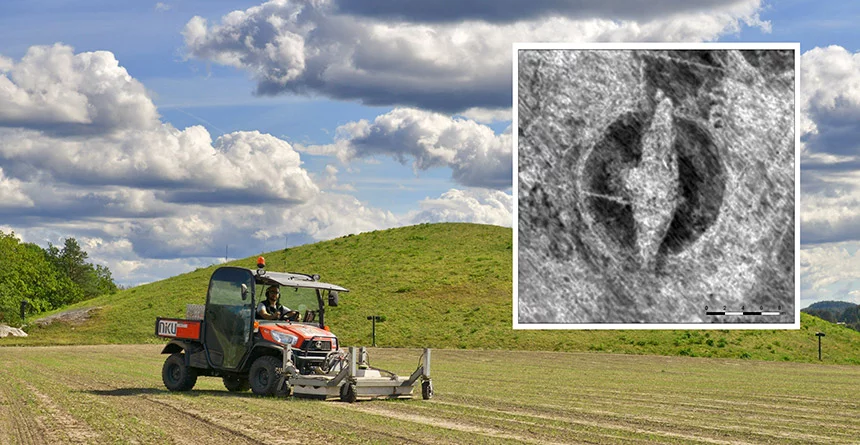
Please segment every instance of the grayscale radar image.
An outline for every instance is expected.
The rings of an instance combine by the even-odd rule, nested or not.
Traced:
[[[522,324],[639,323],[795,323],[795,203],[796,199],[795,100],[795,51],[788,49],[518,49],[516,70],[518,251],[517,321]]]

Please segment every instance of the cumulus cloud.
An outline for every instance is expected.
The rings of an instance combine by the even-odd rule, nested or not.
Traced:
[[[439,198],[422,200],[419,204],[422,210],[407,217],[412,223],[437,222],[470,222],[512,227],[512,212],[513,196],[497,190],[477,189],[464,190],[452,189],[442,194]]]
[[[414,170],[418,171],[436,167],[448,167],[453,170],[452,177],[457,183],[467,186],[504,189],[512,187],[512,143],[510,129],[498,136],[488,127],[466,119],[453,118],[437,113],[414,109],[400,108],[379,116],[372,122],[365,120],[348,123],[337,128],[334,144],[296,148],[310,153],[335,155],[343,161],[380,155],[391,156],[405,165],[411,159]]]
[[[492,109],[473,107],[466,110],[461,113],[462,116],[483,124],[488,124],[496,122],[504,122],[512,120],[512,113],[510,108],[500,109]]]
[[[8,178],[5,177],[2,167],[0,167],[0,208],[5,207],[32,207],[35,203],[21,190],[21,182],[17,180]]]
[[[260,202],[277,201],[288,203],[304,202],[316,194],[318,189],[301,165],[299,154],[286,141],[254,131],[225,134],[213,141],[206,128],[195,126],[180,130],[160,121],[156,108],[142,84],[131,77],[109,51],[74,53],[71,47],[58,45],[31,47],[19,62],[4,59],[0,76],[0,160],[8,177],[6,190],[11,179],[27,182],[61,183],[73,186],[121,186],[164,190],[161,197],[164,201],[220,203],[242,201]],[[17,198],[18,205],[27,202]]]
[[[860,57],[860,53],[851,53],[844,48],[837,46],[830,46],[825,48],[815,48],[803,54],[801,77],[803,84],[802,106],[803,110],[801,128],[804,134],[806,150],[812,153],[825,153],[837,155],[857,155],[860,150],[860,123]]]
[[[802,306],[807,306],[815,301],[824,300],[839,300],[860,302],[858,295],[860,291],[860,277],[856,274],[860,266],[860,256],[857,251],[860,247],[860,243],[853,242],[830,243],[802,248],[800,252],[800,269],[802,288]]]
[[[257,80],[257,93],[268,95],[281,93],[318,94],[337,99],[358,100],[370,105],[403,105],[448,112],[459,112],[475,107],[497,109],[511,106],[511,43],[533,41],[693,41],[712,40],[725,33],[739,31],[742,24],[768,29],[769,24],[758,19],[759,0],[736,1],[728,4],[713,2],[681,7],[674,1],[645,6],[611,4],[592,1],[571,7],[559,2],[539,2],[535,15],[525,14],[517,20],[504,20],[495,4],[465,10],[461,4],[447,10],[436,4],[420,6],[414,1],[392,6],[391,13],[371,13],[366,2],[336,2],[332,0],[273,1],[241,11],[233,11],[212,24],[200,17],[191,18],[183,32],[188,56],[246,70]],[[622,21],[605,17],[611,12],[614,18],[621,14]]]
[[[299,154],[286,142],[270,135],[257,132],[236,132],[223,135],[213,142],[207,130],[199,126],[178,130],[167,123],[148,130],[138,130],[79,138],[63,138],[32,130],[8,129],[0,131],[0,160],[10,173],[25,180],[47,180],[76,185],[110,185],[162,189],[164,200],[180,202],[207,201],[214,203],[234,202],[238,200],[300,202],[311,198],[318,190],[301,165]]]
[[[801,240],[805,244],[827,243],[848,240],[860,240],[860,193],[857,193],[857,185],[860,181],[859,179],[845,181],[840,187],[850,187],[845,184],[851,184],[849,192],[838,193],[832,196],[826,196],[820,193],[806,193],[802,198],[800,213],[801,219]]]
[[[350,184],[343,184],[339,183],[337,175],[340,171],[333,164],[327,164],[324,170],[325,174],[316,181],[323,190],[355,191],[355,188]]]
[[[860,77],[860,53],[851,53],[838,45],[824,48],[815,48],[803,54],[801,65],[802,99],[801,104],[802,172],[801,237],[805,245],[860,239],[860,210],[860,173]]]
[[[141,83],[131,77],[110,52],[102,51],[74,54],[71,47],[60,44],[49,46],[35,46],[30,48],[22,59],[16,63],[9,59],[0,60],[0,126],[30,128],[66,133],[83,133],[102,132],[127,128],[146,129],[158,125],[158,115],[156,109]]]

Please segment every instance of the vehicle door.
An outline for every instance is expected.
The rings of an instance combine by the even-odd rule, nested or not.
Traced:
[[[206,301],[204,336],[207,356],[212,367],[224,369],[237,369],[250,348],[253,329],[253,312],[254,278],[252,273],[247,269],[232,267],[223,267],[216,270],[211,277]]]

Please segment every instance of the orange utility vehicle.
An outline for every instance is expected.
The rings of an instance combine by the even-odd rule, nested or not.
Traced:
[[[219,267],[211,276],[205,305],[189,305],[185,319],[156,318],[156,336],[171,339],[161,353],[169,355],[162,367],[163,384],[171,391],[187,391],[193,389],[198,376],[221,377],[228,391],[245,391],[249,389],[260,395],[306,396],[354,402],[359,399],[386,398],[412,398],[413,388],[420,379],[422,398],[432,398],[433,389],[430,377],[430,349],[425,349],[418,368],[407,379],[369,366],[365,348],[343,348],[325,323],[325,302],[331,307],[337,306],[340,293],[349,291],[343,287],[319,281],[319,276],[294,273],[266,272],[264,259],[260,256],[256,270],[230,266]],[[272,285],[281,286],[280,304],[294,311],[292,319],[264,320],[255,318],[255,305],[264,300],[263,289]]]

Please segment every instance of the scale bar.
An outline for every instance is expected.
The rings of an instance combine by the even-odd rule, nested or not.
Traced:
[[[777,316],[782,314],[778,311],[707,311],[706,315],[736,316],[758,315],[773,316]]]

